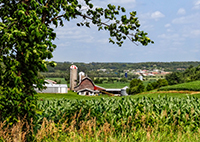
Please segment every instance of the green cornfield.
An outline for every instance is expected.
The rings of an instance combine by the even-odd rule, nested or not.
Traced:
[[[21,128],[26,127],[28,131],[33,131],[35,139],[35,141],[84,141],[100,141],[104,142],[111,141],[130,141],[128,142],[135,141],[200,141],[200,98],[192,97],[177,98],[164,96],[163,98],[159,96],[154,98],[150,97],[134,98],[129,97],[125,98],[106,98],[83,100],[76,99],[72,100],[65,99],[39,100],[37,104],[37,125],[31,126],[27,126],[25,122],[22,120],[16,125],[11,128],[11,130],[4,126],[5,123],[0,122],[0,140],[5,141],[14,141],[13,139],[20,141],[25,140],[25,135],[27,132],[22,133]]]
[[[98,100],[69,100],[65,99],[55,100],[50,100],[38,101],[38,124],[40,124],[40,120],[44,118],[48,120],[52,120],[56,123],[68,120],[68,124],[76,115],[77,119],[77,123],[89,120],[87,119],[95,118],[98,125],[102,125],[106,122],[113,125],[117,129],[115,130],[121,131],[123,124],[127,124],[136,128],[140,128],[142,126],[149,126],[153,127],[155,124],[159,124],[173,126],[175,130],[177,126],[187,127],[193,130],[197,129],[200,125],[200,99],[193,97],[182,98],[164,97],[152,98],[144,97],[142,98],[136,98],[138,99],[130,98],[115,99],[113,98],[102,98]]]

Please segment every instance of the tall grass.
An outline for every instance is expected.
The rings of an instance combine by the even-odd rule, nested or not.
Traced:
[[[143,125],[139,128],[135,127],[134,123],[124,123],[121,120],[122,126],[122,131],[117,131],[117,129],[113,123],[109,123],[105,121],[105,123],[98,126],[98,123],[95,118],[91,118],[85,121],[78,122],[80,115],[81,110],[78,115],[74,115],[72,121],[69,123],[67,123],[67,120],[62,123],[56,123],[52,120],[48,120],[45,118],[43,118],[41,125],[33,136],[34,137],[33,141],[39,142],[46,141],[50,141],[55,142],[59,141],[74,142],[92,142],[96,141],[103,142],[119,142],[119,141],[123,142],[142,141],[140,142],[148,141],[152,142],[159,141],[165,142],[172,141],[190,141],[194,142],[200,140],[200,131],[199,127],[196,131],[192,131],[189,126],[187,129],[179,125],[176,126],[175,122],[171,125],[165,125],[162,123],[156,123],[152,126],[147,125]],[[11,127],[5,125],[5,121],[0,123],[0,141],[11,142],[23,142],[27,141],[26,136],[29,132],[33,131],[34,125],[27,125],[26,120],[19,120],[19,122]],[[145,115],[140,119],[145,123],[145,118],[149,116]],[[22,131],[24,126],[27,128],[26,131]],[[166,113],[163,112],[163,116],[167,118]],[[129,117],[130,120],[135,118],[138,116],[133,116],[133,118]],[[89,118],[90,113],[87,117]]]

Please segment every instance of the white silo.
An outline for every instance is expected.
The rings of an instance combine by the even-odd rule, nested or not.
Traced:
[[[73,90],[74,90],[74,88],[77,84],[77,70],[78,70],[77,66],[73,65],[71,65],[70,68],[70,89]]]
[[[128,96],[127,92],[126,91],[128,87],[127,86],[121,89],[121,96]]]
[[[83,72],[79,72],[79,84],[84,77],[85,77],[85,73]]]

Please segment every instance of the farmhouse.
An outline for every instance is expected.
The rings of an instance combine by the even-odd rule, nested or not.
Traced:
[[[81,81],[74,89],[74,91],[78,93],[80,95],[85,95],[89,96],[98,95],[98,94],[103,92],[104,93],[109,95],[124,96],[129,95],[126,92],[127,87],[125,87],[121,89],[108,89],[95,85],[92,80],[88,77],[84,77]]]

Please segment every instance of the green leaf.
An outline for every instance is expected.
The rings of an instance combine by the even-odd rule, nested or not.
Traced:
[[[121,7],[122,12],[126,12],[125,8],[123,7]]]

